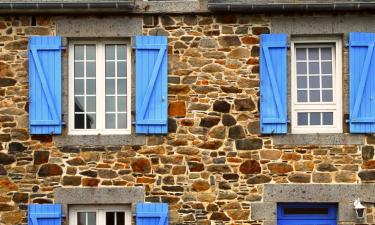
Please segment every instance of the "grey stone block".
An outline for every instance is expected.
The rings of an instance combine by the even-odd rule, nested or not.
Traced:
[[[326,145],[361,145],[365,144],[365,135],[347,134],[288,134],[284,135],[272,135],[274,145],[321,145],[319,146]]]

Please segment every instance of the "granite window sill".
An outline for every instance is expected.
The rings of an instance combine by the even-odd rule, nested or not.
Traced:
[[[359,134],[287,134],[285,135],[272,135],[273,143],[275,145],[294,145],[292,146],[299,145],[361,145],[365,144],[365,135]]]
[[[133,145],[131,146],[138,145],[146,145],[146,135],[141,135],[131,134],[129,135],[66,135],[54,136],[54,140],[56,145],[60,147],[61,146],[112,146]]]

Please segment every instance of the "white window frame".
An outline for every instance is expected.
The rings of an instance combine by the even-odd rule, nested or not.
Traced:
[[[69,54],[68,58],[69,68],[69,98],[69,111],[68,134],[71,135],[116,135],[131,134],[131,79],[132,81],[131,72],[131,47],[129,41],[121,40],[116,41],[112,40],[111,41],[75,40],[69,42]],[[127,85],[127,129],[105,129],[105,44],[124,44],[127,48]],[[97,120],[96,123],[96,129],[75,129],[74,126],[74,45],[81,45],[79,44],[86,45],[92,44],[96,45],[96,116]]]
[[[342,122],[342,117],[343,113],[342,106],[342,43],[340,39],[322,40],[308,40],[293,40],[291,43],[291,132],[299,134],[306,133],[343,133]],[[305,103],[297,102],[297,92],[296,59],[296,46],[301,47],[318,47],[327,46],[329,45],[334,48],[334,55],[332,57],[332,61],[333,69],[332,74],[333,102],[331,103],[322,102],[312,103],[311,102]],[[333,112],[333,125],[331,126],[326,125],[308,126],[298,126],[297,121],[297,112]]]
[[[77,225],[77,221],[78,217],[77,214],[79,212],[96,212],[96,225],[105,225],[106,221],[105,213],[108,212],[124,212],[125,214],[125,225],[131,225],[131,207],[128,205],[71,205],[73,206],[69,206],[69,225]]]

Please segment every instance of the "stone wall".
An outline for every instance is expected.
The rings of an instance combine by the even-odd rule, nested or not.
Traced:
[[[32,35],[55,35],[54,18],[38,17],[0,17],[0,218],[1,224],[15,224],[26,223],[26,209],[28,203],[49,203],[54,201],[54,188],[63,186],[70,187],[144,186],[146,202],[168,202],[170,206],[170,224],[246,224],[263,222],[250,220],[250,206],[252,202],[262,201],[263,183],[358,183],[375,181],[374,137],[369,136],[365,146],[351,145],[309,145],[297,146],[273,145],[272,137],[259,135],[259,115],[258,108],[259,86],[259,34],[269,33],[272,27],[268,18],[262,15],[189,15],[157,16],[149,15],[143,17],[143,31],[145,35],[169,35],[169,134],[165,136],[148,136],[146,146],[55,146],[53,136],[28,134],[27,36]],[[370,213],[368,223],[374,222]]]

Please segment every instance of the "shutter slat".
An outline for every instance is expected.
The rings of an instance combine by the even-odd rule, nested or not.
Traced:
[[[373,88],[375,85],[375,79],[373,75],[375,72],[375,60],[374,56],[375,33],[350,33],[349,38],[349,44],[350,86],[350,133],[375,133],[375,89]]]
[[[286,61],[287,55],[287,34],[266,34],[261,35],[260,50],[260,121],[261,133],[266,134],[279,134],[287,132],[287,107],[286,109],[287,101],[287,65]]]
[[[29,114],[30,134],[60,134],[62,126],[61,115],[61,37],[57,36],[36,36],[29,39],[29,73],[30,105]]]
[[[61,225],[62,223],[62,208],[60,204],[30,204],[28,207],[28,224],[31,225]]]
[[[167,91],[168,85],[167,78],[168,74],[167,69],[167,61],[168,57],[167,52],[167,37],[163,36],[137,36],[136,39],[136,133],[157,134],[162,134],[167,133],[167,109],[168,95]]]
[[[138,203],[136,207],[136,224],[139,225],[168,225],[168,204],[164,203]]]

